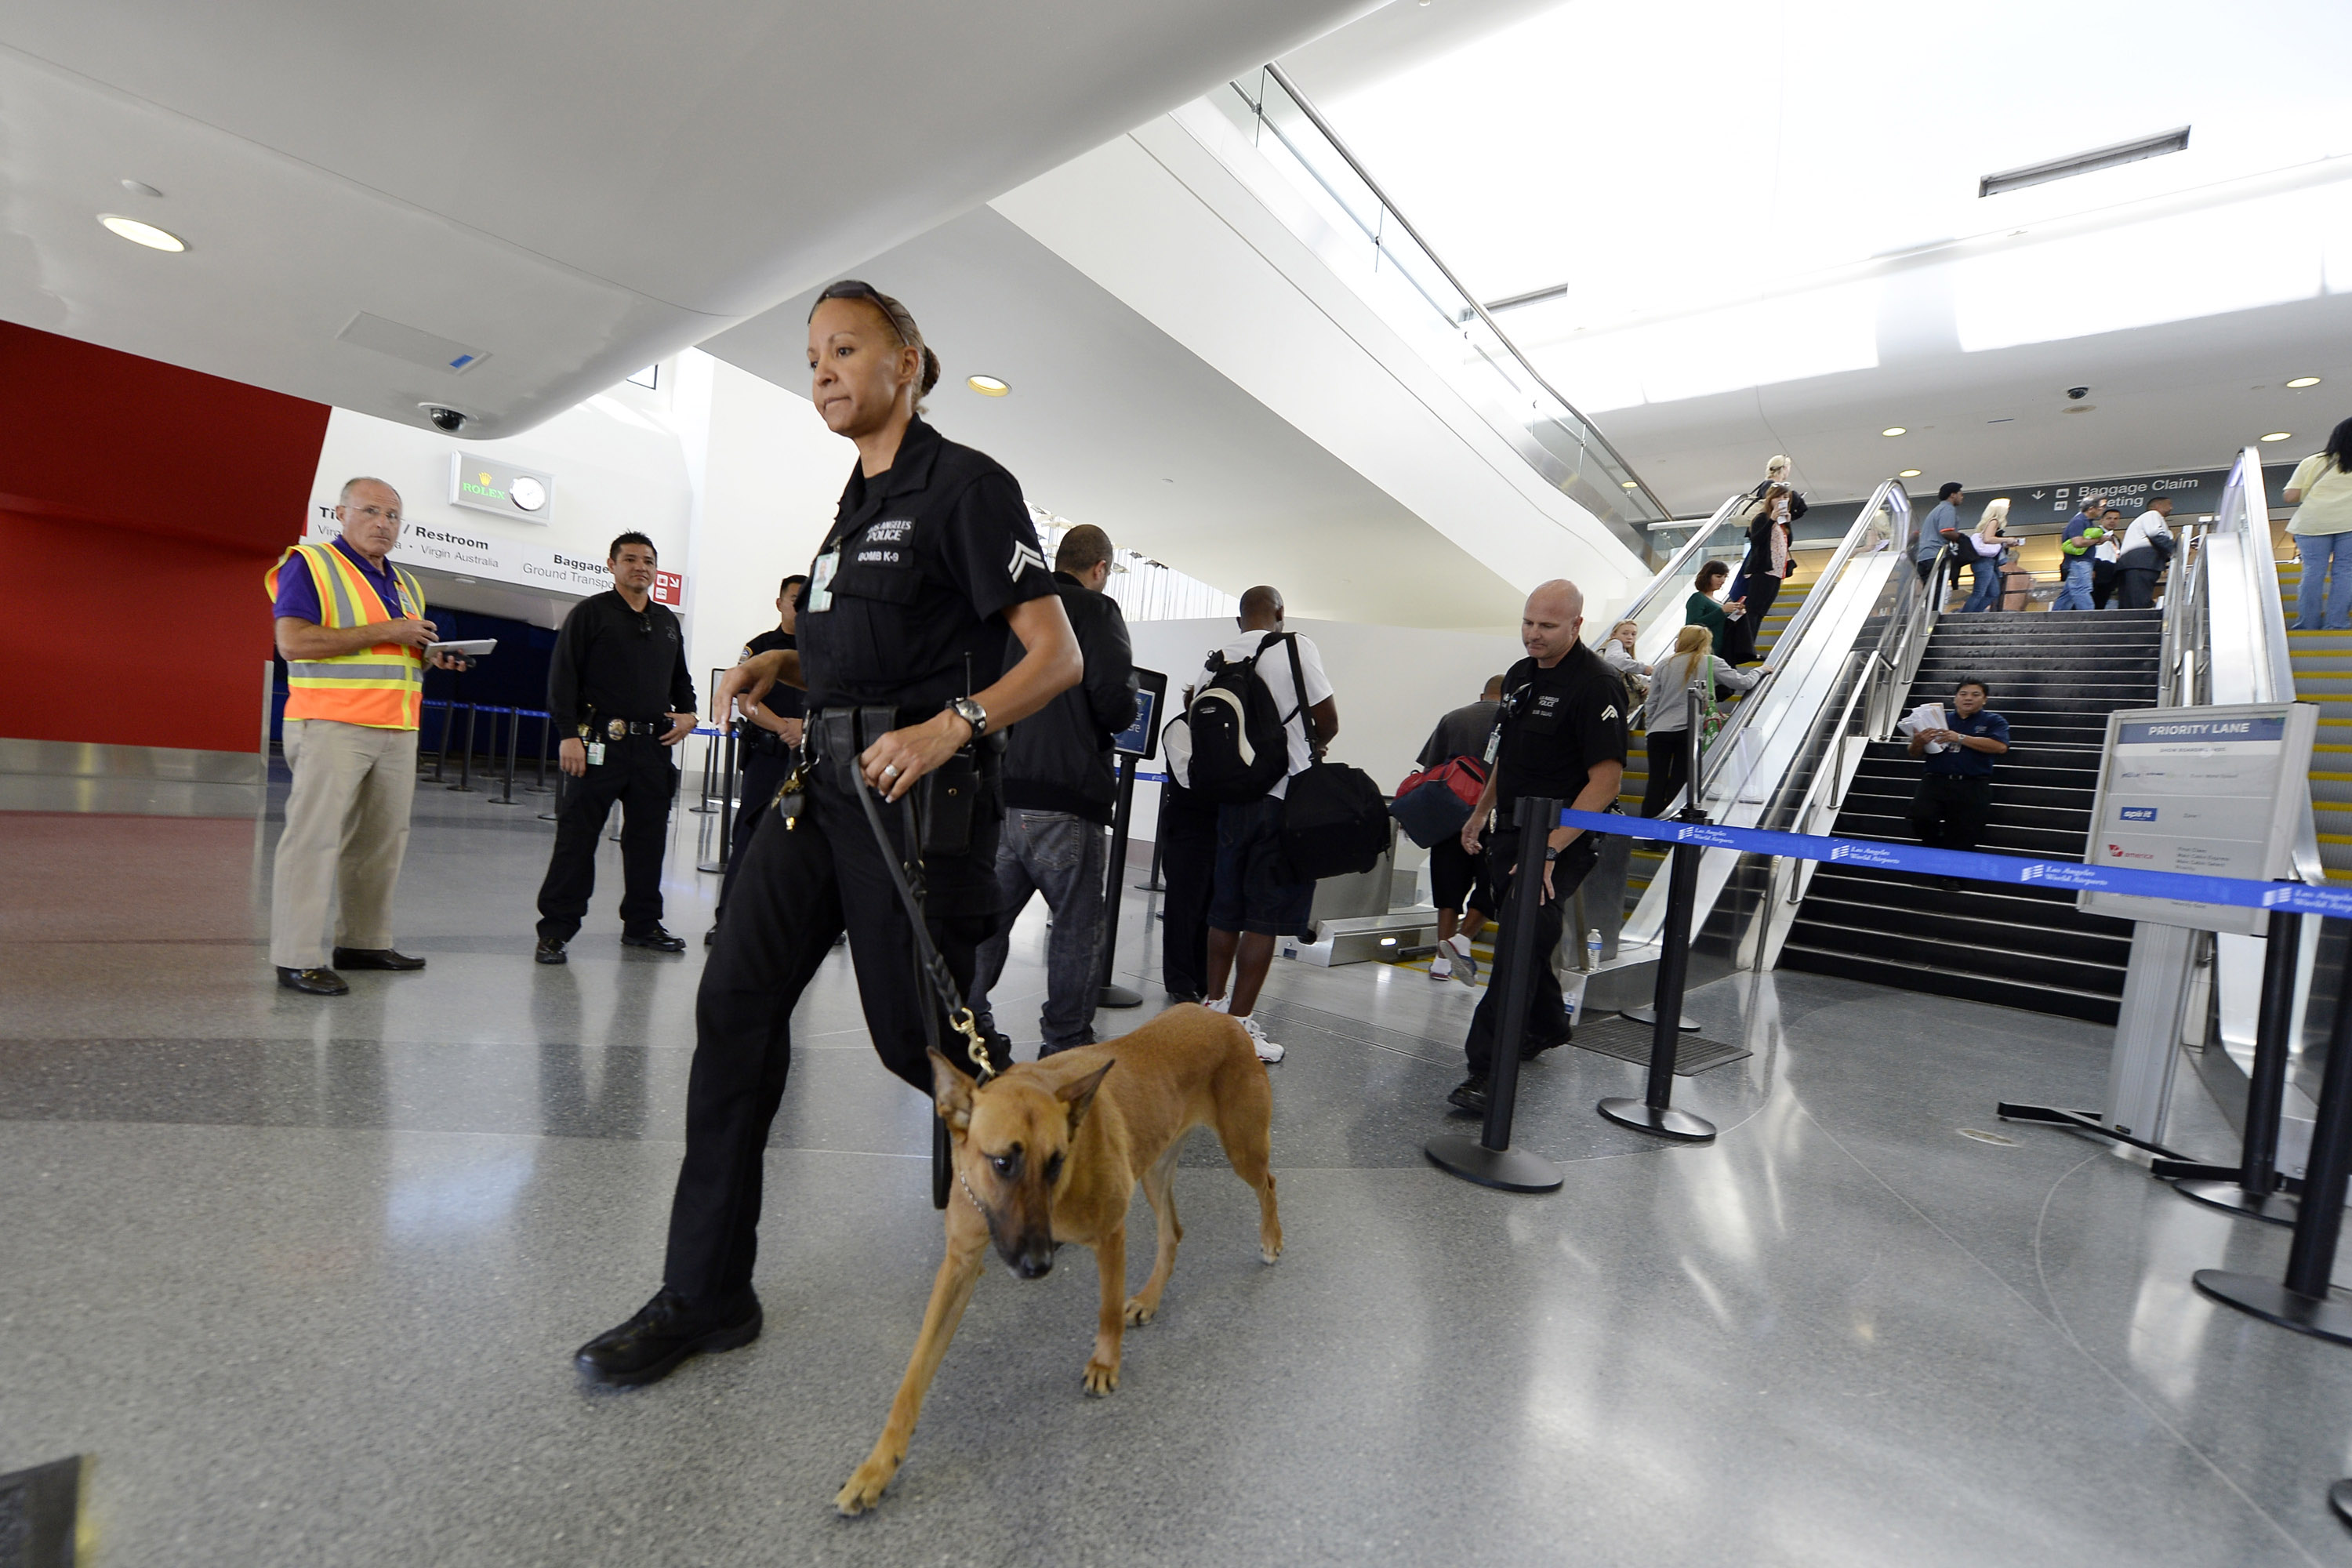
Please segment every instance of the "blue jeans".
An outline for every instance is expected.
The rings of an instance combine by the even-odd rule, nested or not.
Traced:
[[[1996,608],[1999,599],[2000,579],[1997,557],[1979,556],[1972,558],[1970,564],[1975,574],[1973,590],[1961,613],[1989,612]]]
[[[2081,610],[2087,611],[2094,608],[2092,562],[2088,556],[2066,558],[2063,563],[2061,590],[2052,605],[2052,611]]]
[[[989,994],[1001,976],[1008,958],[1011,926],[1034,892],[1043,892],[1053,917],[1046,954],[1047,989],[1040,1021],[1044,1056],[1095,1042],[1092,1023],[1098,994],[1105,917],[1107,829],[1076,815],[1014,807],[1006,811],[995,863],[1000,909],[995,932],[977,948],[970,1005],[983,1033],[995,1031]]]
[[[2352,531],[2334,533],[2296,535],[2303,569],[2293,630],[2352,630]]]

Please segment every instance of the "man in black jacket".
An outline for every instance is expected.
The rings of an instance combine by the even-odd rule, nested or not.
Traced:
[[[1001,906],[997,929],[977,952],[970,1005],[983,1033],[999,1038],[988,998],[1006,963],[1011,927],[1033,892],[1043,892],[1053,917],[1047,952],[1047,994],[1041,1016],[1044,1056],[1094,1042],[1092,1021],[1098,992],[1105,915],[1107,839],[1118,792],[1110,740],[1134,723],[1137,685],[1129,636],[1119,606],[1103,590],[1112,567],[1112,544],[1102,529],[1082,524],[1066,532],[1056,551],[1055,582],[1085,659],[1085,679],[1010,730],[1003,766],[1004,818],[996,865]]]

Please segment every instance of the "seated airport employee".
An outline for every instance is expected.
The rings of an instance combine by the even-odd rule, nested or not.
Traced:
[[[1513,816],[1522,796],[1549,797],[1582,812],[1614,810],[1627,755],[1626,697],[1622,679],[1580,640],[1584,597],[1573,583],[1553,579],[1531,592],[1523,612],[1521,637],[1528,655],[1507,671],[1495,764],[1480,800],[1461,832],[1463,847],[1475,849],[1491,815],[1494,828],[1487,847],[1489,877],[1503,909],[1496,941],[1496,963],[1465,1039],[1468,1076],[1447,1097],[1455,1107],[1482,1114],[1486,1107],[1487,1079],[1510,973],[1512,888],[1522,841]],[[1570,1036],[1564,1001],[1551,958],[1562,934],[1564,905],[1599,858],[1599,839],[1577,827],[1554,826],[1548,835],[1542,887],[1535,914],[1534,970],[1524,1034],[1515,1045],[1523,1059],[1567,1042]]]
[[[607,554],[614,587],[576,604],[561,628],[551,663],[549,723],[562,736],[558,763],[565,774],[550,864],[539,894],[536,963],[561,965],[590,905],[599,837],[615,799],[625,805],[621,841],[625,885],[620,909],[623,944],[677,953],[687,944],[662,926],[661,879],[670,808],[679,776],[669,753],[696,726],[696,700],[680,624],[671,610],[649,598],[657,565],[655,545],[643,533],[618,535]]]
[[[276,646],[288,663],[289,685],[282,731],[284,755],[294,778],[273,870],[271,956],[281,987],[310,994],[341,995],[349,990],[338,970],[416,971],[426,962],[393,951],[392,904],[410,829],[425,647],[436,637],[417,578],[387,561],[403,528],[399,493],[379,479],[358,477],[344,483],[334,514],[343,532],[331,542],[289,547],[264,580],[274,606]],[[326,941],[330,893],[339,897],[331,968]],[[463,657],[436,651],[429,658],[436,668],[463,669]]]
[[[629,1385],[657,1381],[690,1355],[747,1344],[763,1324],[752,1280],[768,1133],[787,1082],[792,1013],[810,979],[845,928],[868,1033],[883,1065],[929,1100],[929,1040],[966,1072],[982,1068],[924,976],[922,947],[933,947],[960,988],[970,986],[975,945],[992,929],[996,896],[995,732],[1035,712],[1082,678],[1081,656],[1015,479],[985,454],[946,440],[917,414],[940,369],[905,306],[861,282],[844,280],[825,289],[808,321],[813,401],[828,427],[856,443],[858,458],[814,564],[798,619],[798,648],[758,654],[720,679],[721,707],[764,697],[778,679],[805,689],[807,766],[763,830],[755,835],[698,989],[682,1163],[674,1194],[662,1288],[634,1317],[581,1347],[574,1364],[588,1382]],[[921,944],[885,858],[918,859],[927,889]],[[967,671],[1007,671],[973,694]],[[930,1118],[937,1161],[945,1125]],[[1027,651],[1006,668],[1011,639]],[[891,842],[877,843],[869,805]]]
[[[1990,814],[1994,758],[2007,752],[2009,731],[2005,719],[1985,708],[1990,695],[1984,681],[1971,678],[1959,682],[1948,710],[1948,727],[1918,730],[1909,739],[1908,754],[1924,760],[1924,773],[1910,812],[1913,832],[1927,847],[1966,851],[1976,851]],[[1958,889],[1958,879],[1939,879],[1946,890]],[[1926,750],[1931,742],[1939,745],[1936,752]]]
[[[1103,529],[1081,524],[1066,531],[1056,549],[1054,583],[1084,657],[1085,679],[1007,731],[1003,773],[1006,815],[997,852],[998,924],[978,951],[970,1004],[982,1034],[1000,1043],[989,1001],[1009,955],[1011,927],[1034,893],[1042,893],[1051,912],[1046,997],[1040,1017],[1042,1057],[1095,1042],[1092,1022],[1101,985],[1108,836],[1118,797],[1117,769],[1110,742],[1135,722],[1137,682],[1124,613],[1104,590],[1113,565],[1111,542]]]
[[[798,759],[803,738],[804,705],[800,689],[780,683],[735,718],[740,770],[740,806],[732,823],[730,853],[712,925],[704,936],[705,946],[710,945],[752,836]],[[797,574],[783,578],[776,601],[779,625],[754,637],[740,652],[738,663],[762,653],[794,648],[798,603],[808,578]]]

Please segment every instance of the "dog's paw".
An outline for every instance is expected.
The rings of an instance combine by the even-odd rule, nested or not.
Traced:
[[[1105,1396],[1116,1391],[1118,1381],[1118,1367],[1114,1363],[1106,1363],[1098,1359],[1090,1359],[1084,1371],[1084,1384],[1087,1394],[1092,1396]]]
[[[837,1510],[845,1517],[855,1517],[876,1507],[896,1472],[897,1465],[877,1458],[870,1458],[857,1468],[835,1500]]]
[[[1147,1303],[1141,1296],[1131,1297],[1124,1305],[1124,1321],[1127,1326],[1136,1327],[1150,1323],[1156,1315],[1156,1305]]]
[[[1284,1243],[1281,1233],[1277,1227],[1271,1235],[1262,1235],[1261,1256],[1264,1262],[1269,1265],[1276,1263],[1283,1253]]]

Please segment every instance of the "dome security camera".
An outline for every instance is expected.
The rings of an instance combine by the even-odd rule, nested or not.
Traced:
[[[2066,389],[2066,395],[2068,398],[2078,401],[2084,398],[2088,395],[2090,388],[2086,385],[2077,385]]]
[[[427,402],[418,405],[435,427],[446,433],[456,434],[469,418],[463,411],[445,405]]]

